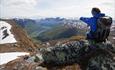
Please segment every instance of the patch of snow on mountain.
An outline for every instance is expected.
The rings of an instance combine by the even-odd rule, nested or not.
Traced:
[[[115,40],[115,37],[112,38]]]
[[[4,21],[0,21],[0,44],[13,43],[17,42],[16,39],[15,39],[13,34],[12,34],[10,30],[11,30],[12,26],[8,23]]]
[[[29,55],[29,53],[23,52],[11,52],[7,53],[0,53],[0,65],[8,63],[8,62],[13,60],[19,57],[19,56],[28,55]]]

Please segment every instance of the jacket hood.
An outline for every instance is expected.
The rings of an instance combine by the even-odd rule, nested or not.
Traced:
[[[102,17],[106,15],[103,13],[98,13],[100,14],[95,14],[97,15],[93,16],[97,18]]]

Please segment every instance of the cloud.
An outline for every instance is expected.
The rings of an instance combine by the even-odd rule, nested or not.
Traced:
[[[29,17],[33,16],[37,13],[38,13],[36,8],[35,7],[37,3],[37,0],[1,0],[0,8],[1,10],[1,14],[0,12],[1,16],[0,17]]]
[[[37,4],[37,0],[1,0],[1,4],[5,6],[16,5],[23,5],[21,4],[30,5],[36,5]]]
[[[44,9],[44,11],[42,13],[43,16],[47,15],[50,16],[60,16],[69,17],[73,17],[88,16],[86,17],[92,16],[90,12],[90,11],[92,8],[93,7],[99,7],[102,11],[103,13],[107,13],[106,14],[115,18],[114,15],[115,14],[114,9],[114,3],[115,5],[114,0],[86,0],[88,1],[84,0],[79,0],[81,1],[74,0],[70,1],[72,0],[58,0],[57,2],[56,0],[56,4],[53,0],[53,2],[47,2],[51,4],[47,6],[46,5],[47,9]]]
[[[113,0],[79,0],[81,1],[77,0],[1,0],[0,6],[1,12],[1,17],[30,17],[37,16],[52,17],[58,16],[65,17],[73,17],[88,16],[88,17],[91,16],[90,9],[91,11],[92,7],[99,7],[102,11],[102,12],[107,14],[108,15],[112,16],[114,19],[115,11],[114,12],[115,8],[114,10],[115,1]]]

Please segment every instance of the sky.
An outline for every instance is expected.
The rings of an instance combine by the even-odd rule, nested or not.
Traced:
[[[18,17],[22,18],[22,17],[26,18],[39,17],[79,17],[77,18],[85,16],[87,17],[91,17],[92,16],[91,14],[91,10],[93,7],[97,7],[101,9],[102,13],[106,13],[106,15],[110,16],[114,18],[115,18],[115,7],[114,9],[115,5],[115,1],[113,0],[0,0],[0,17],[3,18],[10,18],[14,17],[12,18]]]

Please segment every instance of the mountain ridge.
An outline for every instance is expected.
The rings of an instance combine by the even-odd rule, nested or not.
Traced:
[[[35,45],[27,34],[21,27],[17,26],[16,22],[11,19],[6,19],[8,20],[3,19],[1,20],[0,21],[2,21],[6,22],[12,26],[11,31],[10,29],[11,32],[14,36],[17,41],[16,43],[10,43],[4,44],[0,44],[1,47],[0,48],[1,51],[0,52],[6,52],[19,51],[25,51],[30,52],[35,51],[36,47],[37,47],[36,44]]]

